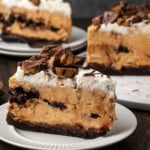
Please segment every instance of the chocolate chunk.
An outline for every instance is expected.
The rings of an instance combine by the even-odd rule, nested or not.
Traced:
[[[103,19],[103,23],[106,24],[115,22],[118,16],[118,13],[110,12],[112,11],[106,11],[105,13],[104,11]]]
[[[60,29],[53,26],[51,26],[51,30],[54,32],[58,32]]]
[[[49,101],[45,99],[43,101],[47,103],[49,103],[47,104],[55,108],[59,108],[60,110],[64,110],[68,107],[66,105],[60,102],[54,101]]]
[[[27,22],[26,16],[22,15],[17,17],[17,21],[23,23]]]
[[[33,74],[39,72],[42,68],[46,68],[47,64],[47,60],[45,58],[35,57],[36,56],[32,57],[28,60],[26,60],[22,62],[21,67],[24,71],[25,74]]]
[[[59,48],[55,54],[53,56],[48,62],[48,65],[54,68],[57,67],[61,67],[59,66],[65,67],[63,66],[69,67],[73,65],[73,61],[74,57],[70,49],[71,48],[67,48],[59,47]]]
[[[18,104],[24,104],[27,103],[25,102],[34,98],[39,98],[39,93],[37,91],[33,89],[29,91],[25,91],[23,88],[19,87],[14,89],[9,89],[9,93],[10,95],[9,99],[10,103],[13,103],[14,102]]]
[[[7,26],[9,26],[14,23],[15,19],[14,15],[12,13],[8,18],[8,19],[4,21],[4,24]]]
[[[101,116],[98,115],[100,114],[93,113],[91,113],[90,117],[96,119]]]
[[[128,53],[129,51],[128,47],[120,45],[121,46],[119,46],[117,51],[120,53],[122,52],[123,53]]]

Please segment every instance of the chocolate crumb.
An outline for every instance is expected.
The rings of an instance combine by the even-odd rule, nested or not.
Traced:
[[[85,73],[84,76],[95,76],[94,72],[96,71],[93,71],[89,73]]]
[[[60,108],[58,109],[63,110],[67,108],[68,107],[64,104],[60,102],[54,101],[49,101],[45,99],[42,101],[46,102],[49,106],[51,106],[55,108]]]
[[[128,47],[120,45],[117,50],[120,54],[121,52],[124,53],[128,53],[129,51]]]
[[[138,89],[134,89],[134,90],[131,91],[133,92],[138,92],[139,90]]]
[[[26,91],[21,87],[16,87],[18,88],[10,89],[9,90],[9,95],[10,93],[9,101],[10,103],[14,103],[13,102],[21,105],[25,104],[28,100],[33,100],[31,99],[37,98],[38,100],[39,96],[39,92],[34,89],[30,90],[31,91]]]
[[[100,114],[93,113],[91,113],[90,117],[96,119],[101,116],[98,115]]]

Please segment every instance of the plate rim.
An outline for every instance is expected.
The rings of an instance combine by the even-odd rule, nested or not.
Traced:
[[[84,47],[86,45],[87,39],[87,34],[85,30],[79,27],[75,26],[72,27],[72,32],[74,33],[77,29],[82,35],[83,36],[84,34],[84,37],[81,37],[81,39],[79,39],[76,41],[75,41],[68,43],[62,43],[63,45],[71,47],[72,51],[77,50],[79,46],[82,47],[80,46]],[[20,48],[16,50],[15,48],[11,49],[9,48],[11,47],[6,48],[2,46],[0,46],[0,50],[4,52],[2,53],[5,54],[5,51],[9,51],[15,53],[38,53],[40,52],[41,48],[34,48],[28,47],[28,50],[24,49],[20,49]],[[1,42],[3,42],[7,44],[8,43],[1,40],[0,41]],[[23,44],[29,46],[25,43],[23,43]],[[12,43],[15,44],[15,43],[16,42]],[[10,55],[12,54],[7,54]],[[73,38],[73,35],[72,36]]]
[[[126,134],[125,133],[121,133],[119,135],[112,135],[111,137],[107,136],[109,137],[105,137],[102,139],[95,138],[97,139],[92,143],[91,144],[90,146],[82,146],[85,145],[88,141],[88,144],[90,139],[89,139],[85,142],[80,142],[79,144],[75,143],[78,145],[76,146],[74,145],[72,144],[70,148],[69,146],[69,144],[67,144],[66,148],[63,144],[58,145],[57,143],[57,148],[59,149],[60,147],[58,146],[62,145],[61,146],[63,145],[62,150],[63,148],[65,149],[69,148],[69,149],[77,149],[78,147],[77,146],[80,146],[79,148],[84,149],[94,148],[98,148],[99,146],[99,148],[111,145],[115,143],[117,143],[123,140],[131,135],[135,130],[137,126],[137,121],[136,117],[133,112],[124,106],[120,104],[116,103],[116,109],[118,106],[118,109],[122,109],[122,110],[127,112],[130,113],[130,117],[132,117],[133,121],[134,126],[130,127],[130,128]],[[36,144],[33,146],[28,143],[25,144],[27,145],[24,145],[18,142],[11,140],[5,138],[0,135],[0,140],[1,140],[9,144],[20,147],[24,148],[37,149],[42,149],[44,148],[40,147],[40,144]],[[2,110],[6,109],[7,105],[9,104],[7,103],[4,104],[0,106],[0,110],[2,113]],[[99,145],[98,142],[99,140],[103,140],[104,142],[103,144]],[[52,144],[45,144],[45,146],[52,146]],[[106,143],[107,139],[110,139],[108,140],[112,142],[107,142]],[[124,135],[120,138],[120,135],[121,134],[122,135]],[[44,149],[50,149],[45,147]],[[114,138],[116,139],[114,141],[113,138]],[[119,138],[117,138],[115,137],[119,137]],[[100,136],[99,138],[101,138]],[[31,141],[32,143],[32,140]]]
[[[118,95],[116,91],[117,99],[117,101],[122,104],[128,106],[126,107],[134,108],[142,110],[150,111],[150,103],[148,97],[147,99],[143,97],[139,97],[132,95],[127,95],[127,93],[118,93]],[[150,76],[146,75],[142,76],[130,75],[124,75],[120,76],[112,75],[113,81],[114,79],[117,83],[117,79],[115,78],[119,77],[119,81],[121,77],[123,81],[123,78],[126,78],[127,81],[127,78],[132,78],[130,77],[134,78],[137,77],[135,78],[140,78],[138,79],[137,79],[133,82],[135,83],[137,80],[139,81],[140,79],[143,80],[144,81],[143,77],[144,78],[150,78]],[[117,88],[117,85],[116,86]]]

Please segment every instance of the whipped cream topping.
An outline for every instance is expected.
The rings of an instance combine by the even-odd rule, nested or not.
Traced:
[[[71,14],[71,8],[69,4],[70,3],[64,2],[62,1],[64,0],[40,0],[40,4],[37,6],[33,4],[30,0],[2,0],[2,2],[5,6],[9,8],[14,7],[19,7],[27,9],[33,9],[46,10],[50,12],[60,12],[64,14],[65,15],[70,16]]]
[[[150,23],[145,23],[149,20],[144,20],[144,21],[139,23],[133,24],[129,27],[124,26],[120,25],[119,25],[116,23],[114,23],[102,24],[100,28],[100,31],[107,32],[115,32],[121,34],[131,34],[129,33],[136,34],[140,34],[138,33],[142,34],[140,33],[145,34],[150,34]]]
[[[16,80],[21,81],[26,81],[33,84],[41,84],[53,86],[59,86],[73,88],[86,88],[92,91],[97,90],[101,90],[114,96],[115,90],[115,82],[110,78],[106,75],[104,75],[99,72],[92,69],[79,69],[78,74],[73,78],[67,78],[61,79],[57,78],[57,75],[56,75],[50,70],[49,69],[48,74],[43,71],[37,72],[39,73],[29,75],[25,75],[23,70],[18,66],[16,74]]]

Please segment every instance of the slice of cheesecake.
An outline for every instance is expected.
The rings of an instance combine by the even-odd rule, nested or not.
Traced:
[[[110,9],[111,10],[106,11],[101,15],[94,18],[92,24],[88,29],[88,41],[87,60],[89,65],[98,70],[104,73],[115,74],[120,74],[141,75],[150,74],[150,43],[149,45],[150,37],[150,5],[129,5],[128,3],[120,2]]]
[[[32,41],[40,40],[51,41],[55,42],[62,41],[66,41],[69,39],[72,27],[71,10],[69,3],[65,2],[62,1],[64,0],[0,0],[0,29],[3,35],[13,35],[23,37],[28,40],[34,40]]]
[[[93,69],[86,68],[83,66],[85,58],[73,55],[70,48],[64,48],[61,46],[49,46],[44,48],[43,49],[39,56],[34,56],[27,60],[20,62],[17,69],[16,73],[10,78],[9,83],[9,95],[10,93],[7,121],[10,124],[22,129],[50,133],[68,135],[81,137],[88,138],[93,138],[101,135],[105,133],[110,130],[115,119],[115,103],[116,99],[115,92],[115,84],[113,80],[109,77],[98,72]]]

